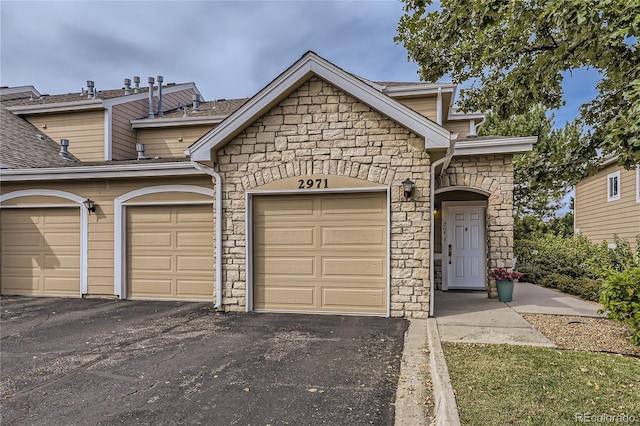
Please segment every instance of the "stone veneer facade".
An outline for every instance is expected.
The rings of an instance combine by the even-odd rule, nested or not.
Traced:
[[[486,224],[487,238],[487,272],[493,268],[503,268],[512,269],[513,249],[513,230],[514,226],[513,211],[514,172],[511,154],[505,155],[477,155],[465,157],[455,157],[443,175],[436,179],[436,189],[459,187],[462,191],[466,188],[473,188],[490,193],[487,200]],[[489,298],[497,298],[497,291],[495,280],[490,280],[488,290]],[[441,262],[438,262],[436,276],[441,277]]]
[[[429,217],[430,157],[424,148],[424,140],[403,127],[317,77],[313,77],[292,93],[218,151],[218,169],[223,181],[223,283],[223,307],[229,311],[244,311],[246,302],[246,212],[245,191],[282,179],[313,174],[340,175],[356,178],[389,187],[391,192],[390,219],[391,317],[426,318],[429,308]],[[401,182],[407,178],[415,182],[414,195],[409,201],[404,201]]]

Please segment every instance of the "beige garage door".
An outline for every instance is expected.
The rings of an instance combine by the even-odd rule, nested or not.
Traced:
[[[1,257],[0,261],[1,273],[1,292],[6,295],[80,295],[80,217],[79,208],[51,208],[21,209],[2,209],[0,213],[1,221]]]
[[[291,195],[281,196],[255,196],[253,205],[254,235],[254,306],[255,310],[387,314],[387,224],[386,193],[365,193],[358,194]]]
[[[212,301],[215,276],[213,266],[214,262],[213,249],[213,206],[209,204],[186,206],[161,206],[127,207],[127,297],[132,298]]]

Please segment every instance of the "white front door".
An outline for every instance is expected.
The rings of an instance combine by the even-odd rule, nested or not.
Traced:
[[[443,259],[445,275],[443,281],[443,289],[485,289],[486,275],[485,206],[472,206],[450,205],[446,207],[445,218],[443,225]]]

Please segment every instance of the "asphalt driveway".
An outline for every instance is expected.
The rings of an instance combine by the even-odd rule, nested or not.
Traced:
[[[115,425],[123,424],[156,425],[176,424],[241,425],[330,425],[393,424],[395,397],[407,320],[386,318],[279,314],[216,314],[211,304],[195,303],[3,297],[1,301],[1,354],[0,393],[3,425],[22,424],[55,425],[92,424]]]

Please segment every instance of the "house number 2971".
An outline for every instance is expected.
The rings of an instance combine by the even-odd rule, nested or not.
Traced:
[[[298,181],[298,185],[299,183],[298,189],[315,189],[328,188],[328,179],[324,178],[326,179],[306,179],[308,180],[300,179]]]

